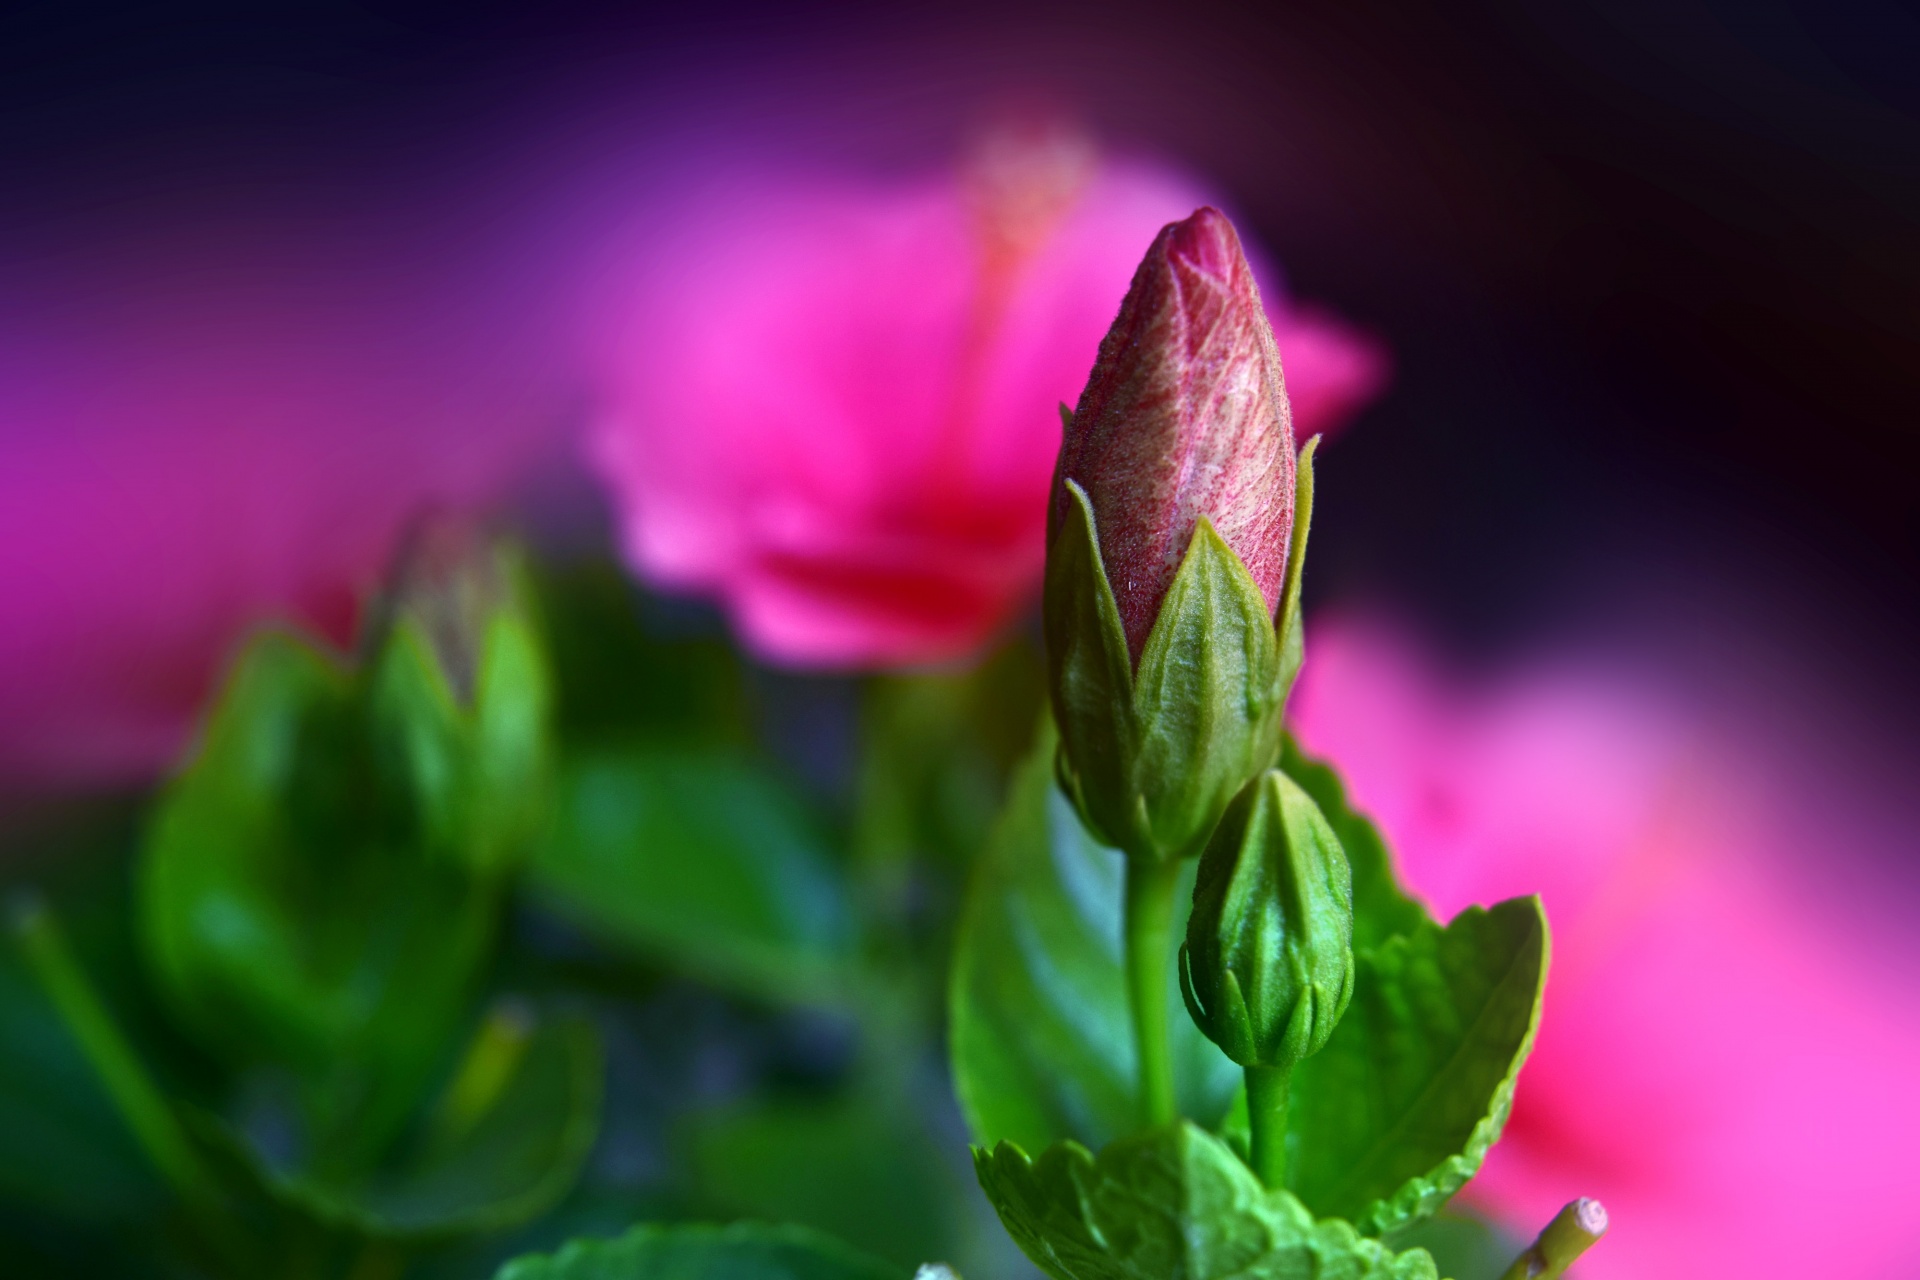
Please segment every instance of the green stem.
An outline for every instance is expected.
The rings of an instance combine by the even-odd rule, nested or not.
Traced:
[[[1280,1188],[1283,1184],[1286,1161],[1285,1143],[1291,1071],[1289,1067],[1251,1065],[1244,1068],[1250,1123],[1250,1163],[1263,1184],[1270,1188]]]
[[[1126,870],[1125,956],[1131,1012],[1140,1069],[1142,1114],[1148,1126],[1170,1123],[1177,1118],[1169,1034],[1168,987],[1175,900],[1182,865],[1176,860],[1154,862],[1129,856]]]
[[[1572,1264],[1605,1233],[1608,1227],[1608,1215],[1598,1200],[1583,1198],[1567,1204],[1542,1231],[1532,1246],[1522,1254],[1503,1275],[1502,1280],[1558,1280]]]
[[[10,925],[35,977],[151,1162],[181,1196],[198,1203],[212,1198],[210,1184],[173,1111],[114,1022],[104,1004],[71,953],[53,915],[37,895],[28,894],[14,900]]]

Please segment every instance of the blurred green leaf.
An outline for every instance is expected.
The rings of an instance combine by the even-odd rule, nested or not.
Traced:
[[[1280,767],[1314,800],[1341,843],[1351,869],[1353,902],[1353,949],[1358,953],[1373,948],[1391,937],[1412,933],[1429,919],[1426,910],[1398,885],[1386,845],[1373,821],[1352,809],[1339,776],[1329,764],[1305,755],[1289,733],[1283,741]]]
[[[865,1091],[830,1100],[812,1101],[763,1100],[695,1117],[686,1130],[688,1166],[702,1200],[726,1216],[791,1222],[825,1231],[860,1248],[909,1268],[930,1259],[954,1257],[960,1247],[954,1215],[964,1188],[916,1116],[896,1114]]]
[[[1044,672],[1031,645],[1016,641],[1001,647],[980,664],[961,672],[875,676],[868,684],[863,710],[861,767],[854,838],[860,857],[870,864],[887,865],[923,858],[956,870],[968,867],[980,851],[1002,804],[1007,783],[1030,741],[1034,720],[1045,699]]]
[[[1289,1192],[1264,1188],[1245,1164],[1214,1136],[1184,1120],[1113,1142],[1096,1157],[1075,1142],[1052,1145],[1035,1161],[1011,1142],[975,1153],[980,1180],[1007,1229],[1030,1259],[1058,1280],[1436,1280],[1433,1260],[1423,1251],[1396,1252],[1357,1234],[1351,1224],[1338,1219],[1318,1221]]]
[[[493,886],[427,847],[421,812],[383,771],[355,678],[332,659],[290,635],[260,635],[243,654],[206,725],[196,758],[166,790],[154,820],[139,878],[147,947],[162,988],[198,1034],[237,1062],[281,1064],[300,1077],[308,1119],[331,1160],[350,1168],[370,1161],[417,1100],[466,1010],[467,998],[493,935],[497,895]]]
[[[976,1142],[985,1147],[1006,1139],[1035,1151],[1069,1138],[1097,1147],[1138,1127],[1137,1069],[1122,966],[1123,854],[1093,841],[1054,782],[1055,734],[1045,724],[1015,779],[995,832],[973,875],[959,929],[950,993],[950,1045],[956,1089]],[[1241,1074],[1193,1025],[1181,1002],[1169,952],[1167,994],[1181,1112],[1210,1126],[1220,1121]],[[1193,873],[1189,864],[1180,892],[1178,928],[1183,928]]]
[[[74,1039],[24,965],[15,946],[0,947],[0,1103],[0,1199],[31,1209],[33,1214],[100,1226],[154,1218],[166,1200],[165,1190]]]
[[[18,1230],[0,1225],[0,1235],[88,1230],[110,1223],[128,1237],[155,1223],[168,1202],[167,1191],[74,1035],[29,967],[16,937],[0,938],[0,1202],[12,1207]],[[0,892],[17,907],[21,891],[55,901],[71,947],[113,1015],[147,1053],[158,1047],[171,1076],[219,1075],[169,1037],[138,968],[125,863],[138,838],[137,808],[96,796],[36,812],[9,811],[0,832],[0,859],[10,884]]]
[[[1536,898],[1522,898],[1461,912],[1444,930],[1430,921],[1359,956],[1353,1002],[1325,1048],[1295,1068],[1289,1111],[1287,1185],[1316,1213],[1348,1218],[1369,1235],[1393,1232],[1433,1213],[1474,1174],[1505,1125],[1518,1075],[1537,1030],[1549,952],[1547,921]]]
[[[739,1224],[725,1227],[646,1224],[612,1241],[574,1241],[553,1255],[524,1257],[510,1262],[497,1273],[495,1280],[906,1280],[907,1271],[866,1256],[831,1238],[800,1227]]]
[[[230,1172],[286,1210],[329,1229],[362,1237],[419,1241],[505,1228],[528,1220],[555,1204],[573,1186],[598,1130],[603,1070],[599,1039],[590,1022],[560,1015],[533,1026],[478,1115],[465,1116],[457,1129],[429,1125],[405,1155],[368,1175],[352,1180],[276,1165],[232,1128],[202,1115],[197,1131],[200,1141]]]
[[[642,624],[641,595],[619,566],[606,559],[540,568],[533,580],[544,633],[557,679],[556,724],[562,741],[578,747],[656,739],[687,743],[743,745],[749,737],[746,705],[740,660],[729,646],[717,640],[671,640],[652,636]]]
[[[564,768],[552,821],[531,865],[531,886],[550,905],[607,943],[752,995],[782,999],[831,999],[844,996],[855,933],[846,884],[811,813],[777,778],[740,751],[633,747],[586,752]]]
[[[1477,1218],[1450,1209],[1393,1234],[1383,1241],[1396,1250],[1423,1248],[1432,1256],[1441,1275],[1461,1280],[1494,1280],[1502,1274],[1527,1243],[1513,1239],[1491,1225]]]

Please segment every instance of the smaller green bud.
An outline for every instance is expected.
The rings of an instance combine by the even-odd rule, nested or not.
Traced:
[[[1238,1065],[1287,1069],[1324,1046],[1351,999],[1353,983],[1351,870],[1339,841],[1312,799],[1288,776],[1274,768],[1253,781],[1230,806],[1201,858],[1180,969],[1183,994],[1195,1023]]]
[[[531,610],[519,550],[465,520],[442,516],[421,521],[403,549],[368,634],[370,711],[386,774],[416,810],[429,844],[455,852],[475,870],[501,870],[522,852],[542,818],[552,751],[550,720],[552,689],[545,651]]]

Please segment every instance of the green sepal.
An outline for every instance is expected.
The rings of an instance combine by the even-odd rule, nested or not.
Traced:
[[[1278,753],[1283,695],[1278,638],[1267,604],[1245,566],[1204,517],[1199,522],[1143,650],[1134,688],[1134,711],[1139,737],[1132,784],[1148,815],[1150,847],[1162,858],[1195,856],[1202,850],[1227,806],[1249,781],[1270,765]]]
[[[1322,1052],[1300,1063],[1293,1076],[1289,1116],[1287,1186],[1318,1214],[1345,1216],[1370,1236],[1393,1232],[1436,1212],[1476,1172],[1507,1121],[1517,1079],[1537,1033],[1550,949],[1546,918],[1536,897],[1462,911],[1444,930],[1430,921],[1358,955],[1353,1003]]]
[[[1062,744],[1057,759],[1058,780],[1095,836],[1110,845],[1127,850],[1144,847],[1147,824],[1144,807],[1130,787],[1136,753],[1131,662],[1113,591],[1104,571],[1090,499],[1076,483],[1066,480],[1071,507],[1047,554],[1043,603],[1050,694]]]
[[[1232,796],[1277,756],[1284,696],[1280,644],[1272,616],[1250,573],[1204,517],[1200,519],[1134,671],[1099,547],[1091,504],[1077,484],[1065,481],[1072,504],[1048,554],[1045,602],[1052,697],[1064,744],[1059,764],[1060,781],[1096,835],[1137,858],[1160,861],[1198,855]]]
[[[1436,1280],[1435,1264],[1423,1249],[1396,1252],[1338,1219],[1317,1221],[1290,1192],[1267,1189],[1221,1140],[1185,1120],[1114,1142],[1096,1156],[1072,1141],[1050,1147],[1035,1161],[1011,1142],[974,1152],[977,1177],[1008,1231],[1029,1258],[1055,1280],[1389,1280]]]
[[[1339,841],[1311,798],[1285,772],[1275,769],[1261,776],[1233,802],[1200,861],[1181,963],[1182,990],[1195,1023],[1238,1065],[1287,1069],[1324,1046],[1347,1007],[1354,981],[1350,874]]]
[[[1310,530],[1314,496],[1314,460],[1320,437],[1316,435],[1300,450],[1296,464],[1294,513],[1289,542],[1287,567],[1281,601],[1277,611],[1281,673],[1280,680],[1283,700],[1292,687],[1304,660],[1304,630],[1301,599],[1304,562]]]
[[[721,1226],[647,1223],[611,1240],[574,1240],[552,1255],[529,1255],[509,1261],[495,1273],[495,1280],[907,1280],[904,1270],[861,1253],[830,1236],[800,1227],[745,1223]]]

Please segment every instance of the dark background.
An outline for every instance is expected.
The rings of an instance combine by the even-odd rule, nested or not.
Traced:
[[[1035,94],[1077,110],[1108,140],[1172,158],[1217,182],[1288,270],[1295,290],[1379,331],[1396,353],[1394,389],[1325,455],[1311,590],[1324,601],[1386,601],[1466,659],[1494,660],[1549,637],[1650,644],[1692,671],[1814,672],[1800,684],[1902,743],[1915,697],[1907,659],[1920,635],[1920,534],[1914,461],[1920,382],[1920,16],[1880,3],[1328,4],[1235,9],[1189,5],[852,6],[499,4],[90,5],[66,1],[0,8],[0,270],[35,270],[196,223],[408,224],[407,234],[510,246],[522,232],[548,247],[568,240],[568,194],[644,191],[646,169],[600,178],[649,131],[743,128],[884,166],[938,158],[997,97]]]

